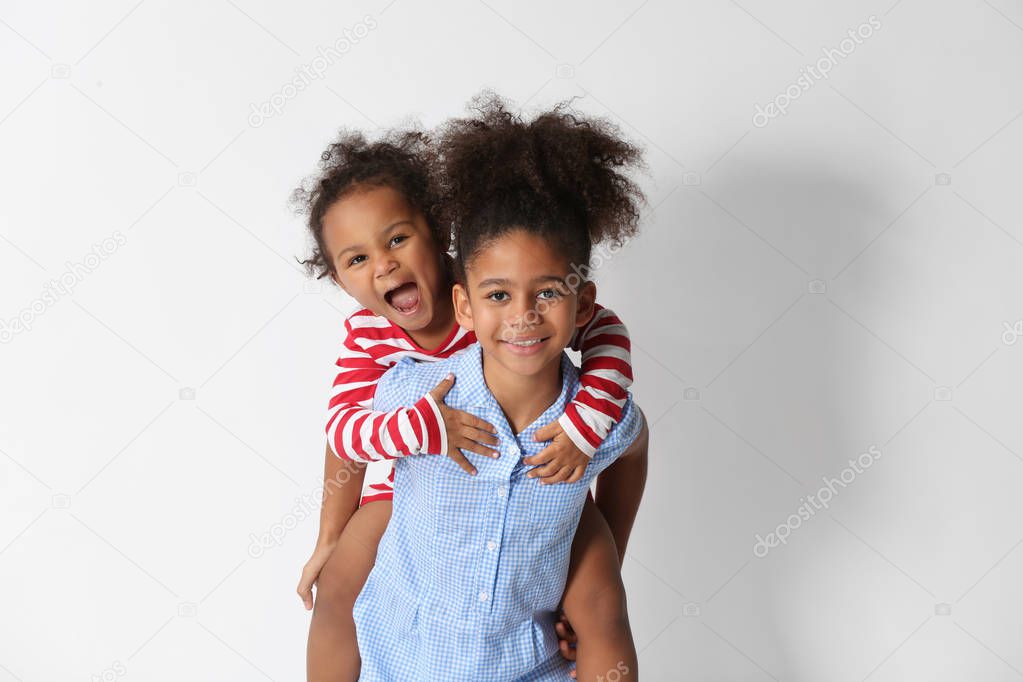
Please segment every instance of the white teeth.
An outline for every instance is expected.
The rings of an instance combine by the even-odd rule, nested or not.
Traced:
[[[540,338],[528,341],[509,341],[511,344],[524,347],[534,345],[541,342]]]

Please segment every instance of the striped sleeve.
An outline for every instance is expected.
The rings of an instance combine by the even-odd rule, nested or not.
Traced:
[[[632,382],[631,345],[626,327],[613,311],[596,304],[593,319],[573,337],[571,348],[582,352],[579,390],[558,421],[578,449],[591,457],[617,422],[621,419],[623,407],[628,399],[628,389]]]
[[[358,343],[359,332],[346,320],[346,335],[341,352],[335,363],[336,374],[329,403],[326,433],[328,442],[335,455],[343,459],[361,462],[389,460],[430,451],[446,452],[446,432],[440,412],[432,397],[428,393],[410,407],[400,406],[386,411],[372,410],[378,382],[393,363],[386,354],[377,360]]]

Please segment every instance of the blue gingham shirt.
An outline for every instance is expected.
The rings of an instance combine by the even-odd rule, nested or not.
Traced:
[[[599,447],[579,482],[544,485],[524,475],[533,467],[522,464],[521,459],[540,452],[548,442],[532,440],[535,431],[559,417],[578,388],[578,370],[563,351],[561,358],[562,388],[557,400],[517,437],[483,379],[481,346],[477,343],[444,360],[420,364],[407,357],[392,367],[378,382],[373,409],[385,411],[413,403],[452,371],[457,379],[445,399],[446,405],[477,415],[498,428],[500,458],[494,459],[463,451],[479,473],[473,477],[444,455],[427,454],[397,459],[392,516],[380,542],[375,564],[353,607],[364,681],[568,680],[569,664],[559,655],[554,616],[565,587],[572,543],[588,490],[595,477],[627,449],[641,430],[641,419],[629,396],[621,418]]]

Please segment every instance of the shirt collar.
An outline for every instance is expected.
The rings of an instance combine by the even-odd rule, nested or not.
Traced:
[[[500,410],[495,398],[488,389],[483,374],[482,360],[483,354],[482,347],[478,341],[465,349],[455,369],[456,379],[455,387],[461,387],[464,405],[479,408],[490,406]],[[547,418],[552,411],[556,417],[563,413],[568,402],[574,395],[578,382],[579,370],[563,350],[560,357],[562,374],[562,387],[559,395],[552,405],[533,423],[540,427],[539,422],[547,423],[552,420]]]

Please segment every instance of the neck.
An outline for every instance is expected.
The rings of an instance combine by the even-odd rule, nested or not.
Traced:
[[[452,299],[448,296],[437,302],[431,323],[422,329],[414,331],[406,330],[410,337],[422,348],[428,350],[434,349],[449,336],[455,321],[455,317]]]
[[[483,373],[486,384],[504,413],[514,433],[518,434],[531,424],[556,401],[562,390],[561,362],[560,355],[536,374],[530,375],[513,374],[495,361],[487,362],[487,354],[483,352]]]

